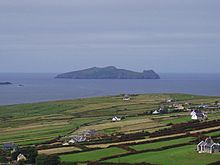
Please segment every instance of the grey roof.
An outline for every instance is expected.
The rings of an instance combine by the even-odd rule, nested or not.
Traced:
[[[205,141],[201,141],[198,145],[201,146],[210,147],[214,145],[218,145],[218,143],[214,143],[214,142],[210,136],[208,139],[207,137]]]
[[[96,135],[97,133],[97,131],[93,129],[89,130],[88,130],[84,132],[84,135]]]
[[[196,109],[196,110],[191,111],[196,113],[194,114],[198,117],[204,117],[205,116],[203,112],[200,110]]]
[[[11,149],[17,146],[13,143],[4,143],[3,146],[3,148],[6,148]]]
[[[215,144],[211,137],[210,137],[206,139],[205,142],[206,144],[204,145],[210,147],[214,144]]]
[[[197,109],[193,111],[197,114],[201,114],[200,113],[202,114],[202,111]]]
[[[197,145],[202,146],[206,144],[204,141],[202,141]]]
[[[196,113],[196,116],[199,117],[204,117],[204,114],[202,113]]]

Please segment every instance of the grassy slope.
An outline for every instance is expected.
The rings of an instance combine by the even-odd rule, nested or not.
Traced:
[[[121,96],[107,97],[101,97],[84,99],[60,101],[40,103],[5,106],[0,106],[0,143],[7,141],[13,141],[18,142],[18,144],[26,145],[38,143],[46,141],[56,137],[60,135],[64,135],[73,131],[73,129],[80,128],[78,131],[87,129],[88,128],[99,128],[101,132],[112,133],[115,131],[134,131],[135,128],[145,129],[148,131],[153,131],[161,128],[159,126],[160,123],[162,128],[166,123],[178,123],[188,121],[187,113],[182,113],[183,117],[174,117],[170,114],[156,116],[137,116],[137,114],[141,114],[144,112],[157,109],[161,101],[171,98],[183,103],[187,101],[196,104],[209,102],[220,101],[220,98],[214,97],[195,96],[182,94],[154,94],[150,95],[140,95],[133,97],[130,102],[123,102]],[[211,162],[218,160],[219,155],[210,155],[205,154],[201,156],[194,152],[194,146],[189,146],[191,145],[165,151],[144,153],[129,156],[121,158],[120,161],[129,162],[142,162],[142,161],[161,164],[161,162],[172,165],[173,160],[178,161],[179,164],[195,164],[201,158],[200,164],[202,164],[206,161]],[[70,154],[61,156],[62,160],[70,162],[75,161],[96,160],[102,157],[123,153],[127,151],[117,148],[107,148],[109,149],[98,150],[74,154]],[[157,148],[161,146],[183,143],[188,141],[191,139],[184,138],[171,141],[159,142],[155,143],[131,146],[138,150],[150,148]],[[129,116],[119,124],[109,124],[111,117],[115,115],[122,116],[124,115]],[[214,120],[217,116],[215,112],[209,116]],[[138,122],[146,118],[146,123],[143,124]],[[118,159],[114,159],[115,162],[119,161]],[[188,159],[188,157],[193,157],[192,159]],[[150,127],[155,126],[155,128]]]
[[[156,152],[149,152],[138,154],[128,156],[114,159],[110,160],[107,161],[109,162],[113,162],[117,163],[120,162],[133,163],[142,162],[146,162],[154,164],[173,165],[205,165],[212,162],[219,161],[220,159],[219,154],[198,154],[195,150],[195,145],[189,145],[185,146]]]
[[[68,154],[60,156],[62,162],[81,162],[90,161],[94,161],[98,160],[103,157],[106,157],[119,154],[125,153],[128,152],[124,150],[119,148],[113,147],[111,148],[103,149],[92,151],[84,152],[73,154]]]
[[[126,102],[122,101],[122,97],[101,97],[85,99],[71,100],[51,102],[29,104],[25,104],[8,106],[0,106],[0,126],[1,130],[0,135],[0,142],[11,141],[23,141],[20,143],[26,143],[25,140],[34,141],[48,140],[63,134],[70,132],[74,129],[85,124],[108,123],[111,117],[115,115],[130,115],[142,112],[156,108],[161,100],[163,100],[168,96],[164,95],[141,95],[136,97],[130,102]]]
[[[183,138],[171,140],[158,142],[152,143],[142,144],[130,146],[130,148],[132,148],[138,151],[149,149],[155,149],[167,146],[179,144],[190,142],[190,141],[194,139],[190,137],[186,137],[188,138]]]
[[[136,115],[148,111],[157,109],[161,101],[171,98],[176,99],[183,102],[187,100],[194,101],[203,100],[214,100],[209,97],[180,94],[150,94],[146,95],[140,95],[133,97],[131,101],[127,102],[122,101],[122,96],[106,97],[100,97],[84,99],[57,101],[39,103],[4,106],[0,106],[0,126],[1,130],[0,135],[0,143],[8,141],[14,141],[20,144],[32,144],[49,140],[58,136],[70,133],[76,128],[80,127],[79,131],[91,128],[99,128],[100,131],[107,133],[111,133],[116,130],[126,132],[145,129],[151,131],[158,129],[156,128],[151,128],[155,126],[159,126],[159,121],[151,121],[150,123],[142,124],[135,124],[142,116],[135,117]],[[126,116],[132,116],[121,122],[124,127],[108,124],[113,115]],[[186,119],[175,119],[177,123]],[[168,121],[161,122],[161,126],[165,125]],[[150,120],[151,117],[145,116],[146,120]],[[93,126],[84,126],[88,124]]]

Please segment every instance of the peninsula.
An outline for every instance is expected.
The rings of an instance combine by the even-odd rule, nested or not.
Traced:
[[[123,69],[119,69],[113,66],[110,66],[102,68],[96,67],[95,67],[77,71],[69,72],[57,75],[55,78],[75,79],[160,79],[160,76],[152,70],[145,70],[142,72],[137,72]]]

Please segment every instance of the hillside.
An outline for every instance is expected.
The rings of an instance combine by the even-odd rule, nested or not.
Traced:
[[[60,78],[75,79],[160,79],[160,76],[152,70],[145,70],[141,73],[123,69],[119,69],[113,66],[109,66],[109,67],[100,68],[96,67],[91,68],[82,70],[65,73],[57,75],[56,78]]]
[[[199,96],[183,94],[157,94],[137,95],[130,95],[130,100],[125,101],[123,95],[103,97],[88,98],[72,100],[54,101],[38,103],[25,104],[5,106],[0,106],[0,146],[7,142],[13,142],[17,144],[21,147],[33,145],[38,149],[39,154],[46,154],[50,155],[55,154],[59,155],[63,164],[80,163],[85,163],[97,161],[119,164],[119,162],[124,163],[144,163],[169,165],[173,164],[173,154],[178,160],[177,164],[182,165],[186,164],[203,165],[220,161],[219,154],[198,154],[195,149],[197,143],[197,134],[200,135],[212,136],[217,143],[220,139],[220,109],[203,109],[208,115],[208,120],[197,122],[192,122],[189,113],[188,108],[206,103],[210,106],[220,102],[220,97]],[[96,136],[87,141],[76,143],[77,144],[64,145],[71,137],[82,134],[89,130],[95,130]],[[177,104],[183,104],[186,109],[179,111],[174,111],[170,110],[164,114],[152,115],[151,113],[162,105],[169,107]],[[123,119],[118,122],[112,122],[112,116],[117,116]],[[174,102],[167,102],[170,100],[176,101]]]

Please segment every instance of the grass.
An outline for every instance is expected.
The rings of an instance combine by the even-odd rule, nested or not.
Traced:
[[[154,164],[173,165],[205,165],[209,163],[215,162],[220,160],[219,154],[198,154],[195,150],[195,145],[188,145],[182,147],[174,148],[161,151],[153,152],[148,152],[137,154],[127,156],[109,160],[107,160],[107,162],[124,163],[137,163],[146,162]]]
[[[187,122],[192,121],[191,117],[188,113],[188,116],[175,117],[171,119],[166,119],[161,121],[161,123],[166,124],[173,123],[171,124],[183,123]]]
[[[112,156],[115,155],[120,154],[128,152],[124,150],[116,147],[111,147],[113,148],[101,149],[93,151],[83,152],[72,154],[68,154],[60,156],[62,162],[81,162],[92,161],[96,161],[104,157]]]
[[[47,154],[45,155],[58,154],[68,152],[77,151],[81,151],[81,149],[74,147],[62,147],[58,148],[48,149],[42,150],[40,150],[39,149],[38,154]]]
[[[162,115],[142,115],[148,112],[157,109],[161,103],[168,99],[175,99],[180,103],[190,102],[194,105],[204,103],[212,103],[220,99],[220,97],[211,97],[182,94],[148,94],[146,95],[131,96],[131,101],[126,102],[122,100],[122,96],[117,96],[99,97],[73,100],[55,101],[39,103],[27,104],[4,106],[0,106],[0,144],[7,141],[15,142],[20,145],[31,145],[45,142],[61,135],[63,136],[67,135],[78,134],[85,130],[94,129],[106,134],[111,134],[117,132],[127,133],[145,130],[151,132],[167,127],[168,122],[173,124],[191,121],[189,114],[184,112]],[[213,154],[198,154],[195,151],[195,145],[189,145],[181,147],[175,148],[162,151],[141,153],[110,160],[108,161],[117,162],[124,162],[128,163],[147,162],[154,164],[165,164],[169,165],[176,164],[180,165],[184,164],[201,165],[219,160],[220,160],[219,155]],[[124,150],[116,147],[110,147],[112,148],[107,148],[78,153],[61,155],[61,160],[64,162],[76,162],[95,161],[101,158],[128,152]],[[156,149],[167,146],[190,142],[193,139],[189,137],[165,141],[135,145],[129,146],[139,151],[149,149]],[[75,150],[75,148],[68,147],[59,149],[59,152],[56,148],[42,151],[48,154],[55,153],[59,153]],[[112,123],[110,119],[114,116],[125,116],[125,120],[118,122]],[[218,118],[220,112],[211,112],[210,110],[209,117],[213,120]],[[220,135],[219,131],[207,134],[207,135],[212,136]],[[179,115],[179,117],[172,116],[174,115]]]
[[[56,101],[37,103],[4,106],[0,106],[0,144],[7,141],[13,141],[23,145],[23,144],[30,145],[49,140],[55,138],[60,135],[75,134],[87,129],[96,129],[107,134],[111,134],[115,132],[132,132],[144,130],[152,132],[159,129],[169,122],[177,123],[189,120],[185,117],[181,118],[151,120],[151,116],[143,116],[142,114],[148,111],[154,110],[158,108],[161,102],[169,98],[176,99],[180,101],[201,102],[205,103],[205,99],[209,102],[213,101],[213,97],[197,96],[182,94],[149,94],[145,95],[132,96],[130,101],[126,102],[122,100],[122,96],[117,96],[99,97],[80,99],[72,100]],[[116,115],[119,116],[128,116],[127,118],[119,123],[110,123],[111,117]],[[79,130],[75,131],[72,131],[79,128]],[[218,98],[214,98],[215,101]],[[147,122],[141,122],[145,120]]]
[[[152,143],[150,143],[135,145],[129,147],[132,148],[138,151],[149,149],[157,149],[162,147],[169,146],[173,145],[186,143],[191,141],[194,139],[191,137],[186,137],[188,138],[183,138],[171,140],[158,142]]]
[[[214,132],[204,134],[207,136],[214,136],[219,137],[220,135],[220,131],[216,131]]]

